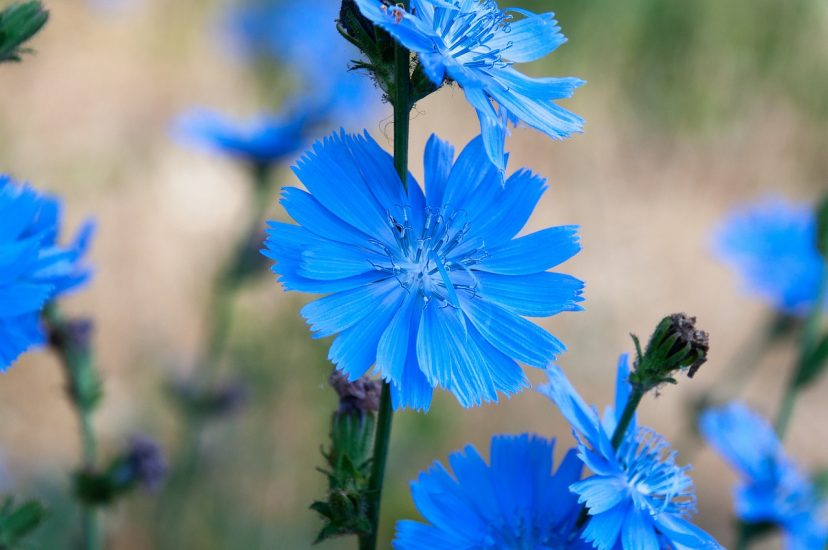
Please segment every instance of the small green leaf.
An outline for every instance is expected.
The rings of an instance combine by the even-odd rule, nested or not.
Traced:
[[[16,2],[10,5],[0,12],[0,62],[20,62],[22,54],[31,52],[32,50],[20,47],[42,29],[48,20],[50,14],[43,7],[39,0],[32,0],[25,2]]]
[[[13,500],[9,498],[4,503],[0,513],[0,549],[16,549],[23,539],[34,531],[43,522],[47,515],[45,508],[38,501],[28,501],[18,507],[14,506]]]

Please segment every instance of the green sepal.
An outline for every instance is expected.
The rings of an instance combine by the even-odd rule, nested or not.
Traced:
[[[24,538],[32,533],[47,517],[47,510],[38,501],[28,501],[16,507],[12,498],[7,498],[0,507],[0,550],[11,550],[18,547]]]
[[[362,15],[354,0],[343,0],[337,28],[341,35],[360,50],[364,56],[365,60],[353,60],[351,67],[355,70],[365,70],[372,76],[382,91],[384,99],[391,103],[396,96],[395,59],[396,41],[389,33],[378,27]],[[437,90],[441,86],[435,86],[426,75],[418,58],[413,56],[410,74],[407,110],[413,108],[414,104]],[[386,6],[395,6],[393,2],[386,2]]]
[[[50,14],[43,7],[39,0],[33,0],[25,2],[11,4],[0,12],[0,62],[19,62],[23,54],[32,52],[32,50],[20,47],[41,30],[48,20]]]
[[[119,456],[113,460],[104,472],[84,470],[77,472],[74,477],[75,493],[82,502],[95,506],[105,506],[111,504],[119,498],[129,493],[137,486],[138,482],[125,456]]]
[[[328,478],[328,490],[324,500],[317,500],[309,506],[322,517],[324,524],[315,542],[318,543],[332,537],[351,535],[361,536],[371,533],[372,525],[368,514],[370,501],[368,491],[370,477],[372,444],[375,426],[375,416],[373,412],[348,411],[333,414],[330,437],[331,445],[329,449],[322,452],[327,464],[327,468],[316,468]]]

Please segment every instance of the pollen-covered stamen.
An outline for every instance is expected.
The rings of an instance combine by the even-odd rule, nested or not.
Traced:
[[[464,211],[439,208],[428,208],[424,213],[422,225],[418,232],[405,209],[387,213],[386,220],[394,239],[394,247],[373,239],[368,243],[386,257],[385,261],[372,264],[375,269],[397,279],[401,286],[411,292],[417,292],[426,304],[434,298],[444,307],[459,309],[460,303],[458,293],[462,292],[473,298],[477,292],[477,279],[470,268],[482,261],[487,255],[484,245],[461,247],[471,228]]]
[[[655,515],[663,512],[685,516],[695,513],[695,499],[692,480],[686,473],[689,467],[678,467],[675,462],[675,453],[661,436],[646,428],[640,428],[635,438],[627,438],[619,447],[617,456],[625,472],[632,496],[637,505]]]

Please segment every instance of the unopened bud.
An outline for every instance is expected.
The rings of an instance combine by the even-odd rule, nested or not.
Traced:
[[[674,374],[679,371],[686,371],[689,377],[693,377],[701,366],[706,362],[709,349],[709,334],[696,328],[696,319],[681,312],[664,318],[656,328],[647,345],[646,350],[642,352],[638,338],[633,336],[638,354],[634,371],[630,377],[630,382],[646,392],[664,383],[675,383]]]

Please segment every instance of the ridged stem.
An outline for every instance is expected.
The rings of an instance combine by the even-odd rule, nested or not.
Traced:
[[[390,387],[387,381],[383,383],[375,437],[371,475],[369,483],[369,493],[371,497],[369,505],[369,517],[372,527],[370,533],[359,538],[359,550],[377,550],[383,483],[390,440],[393,416]],[[395,75],[393,104],[394,110],[394,164],[403,186],[407,190],[409,131],[410,123],[410,52],[398,43],[395,47]],[[402,9],[409,9],[407,0],[399,4]]]
[[[98,375],[95,371],[93,354],[89,346],[77,346],[71,337],[71,327],[55,303],[48,305],[44,313],[44,322],[48,328],[52,339],[52,348],[63,364],[67,380],[67,387],[71,405],[78,419],[81,444],[81,469],[92,473],[97,467],[97,442],[92,420],[93,413],[99,397]],[[103,546],[99,512],[93,504],[81,500],[81,549],[86,550],[100,550]]]
[[[800,370],[804,368],[810,355],[817,344],[823,309],[828,289],[828,264],[823,268],[823,274],[820,281],[816,299],[810,311],[804,327],[797,366],[791,374],[776,421],[776,430],[780,440],[784,438],[791,420],[796,400],[801,389],[799,382]]]

